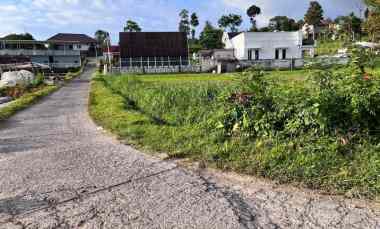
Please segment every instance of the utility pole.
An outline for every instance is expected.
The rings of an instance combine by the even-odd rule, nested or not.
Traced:
[[[106,40],[107,46],[108,56],[108,60],[111,72],[112,72],[111,60],[110,45],[111,41],[109,33]]]

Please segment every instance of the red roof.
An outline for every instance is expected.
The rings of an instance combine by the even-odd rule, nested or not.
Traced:
[[[120,51],[120,50],[119,46],[110,46],[109,48],[109,52],[112,53],[119,53]],[[108,52],[108,48],[106,47],[104,47],[103,50],[103,52]]]

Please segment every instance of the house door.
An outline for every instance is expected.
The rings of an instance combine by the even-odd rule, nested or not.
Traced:
[[[251,49],[249,49],[248,52],[248,60],[252,60],[252,54],[253,50]]]
[[[49,63],[52,64],[54,63],[54,57],[53,56],[49,56]]]

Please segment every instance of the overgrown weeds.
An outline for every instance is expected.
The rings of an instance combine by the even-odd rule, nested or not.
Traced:
[[[91,94],[90,111],[93,118],[99,123],[133,144],[155,151],[163,151],[174,157],[187,157],[207,162],[211,166],[269,178],[285,183],[293,182],[302,183],[308,187],[346,194],[355,197],[378,198],[380,193],[380,122],[380,83],[364,72],[359,62],[354,58],[351,65],[348,69],[314,71],[305,81],[308,86],[290,86],[267,78],[264,72],[253,70],[242,75],[239,82],[198,81],[171,83],[159,80],[155,81],[143,81],[136,77],[126,76],[113,78],[99,75],[93,82]]]

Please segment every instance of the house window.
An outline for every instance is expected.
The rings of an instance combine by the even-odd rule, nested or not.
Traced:
[[[286,49],[282,49],[282,59],[286,59],[287,55],[287,50]]]
[[[248,52],[248,60],[252,60],[252,51],[254,50],[249,49]]]
[[[275,59],[278,60],[279,58],[279,49],[276,49],[275,52]]]
[[[76,46],[78,47],[76,48],[81,49],[82,48],[80,44]]]
[[[260,58],[259,54],[259,50],[255,50],[255,60],[259,60]]]
[[[248,52],[248,60],[254,60],[252,59],[256,60],[259,60],[259,50],[257,49],[249,49]]]

